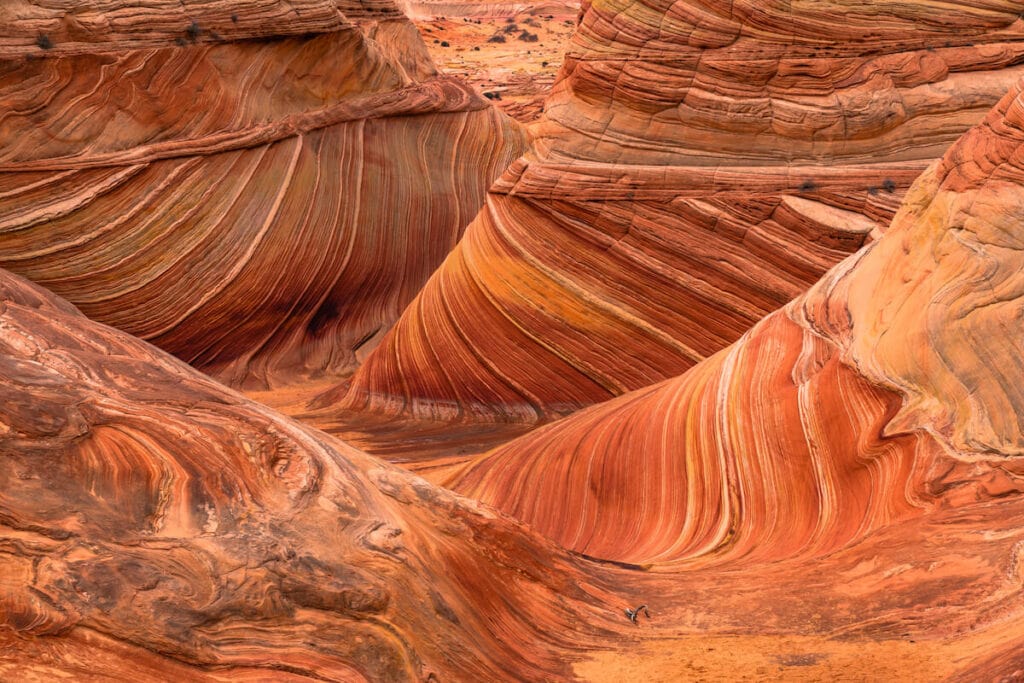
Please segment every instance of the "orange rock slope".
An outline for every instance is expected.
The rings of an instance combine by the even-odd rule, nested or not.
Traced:
[[[1024,375],[1021,307],[1024,302],[1024,154],[1024,97],[1019,84],[979,126],[966,135],[916,182],[886,236],[838,264],[806,294],[763,320],[735,343],[679,377],[628,394],[539,429],[452,472],[446,481],[453,489],[508,511],[572,550],[603,558],[640,564],[689,560],[750,562],[825,555],[868,538],[877,530],[953,509],[989,509],[1001,499],[1016,501],[1024,487],[1024,394],[1017,379]]]
[[[1022,428],[1024,353],[1024,81],[918,180],[885,236],[832,268],[809,292],[756,325],[737,342],[677,378],[623,396],[539,429],[449,472],[445,485],[512,514],[569,549],[591,556],[636,565],[680,579],[679,590],[707,592],[680,618],[684,633],[698,633],[747,601],[751,611],[735,627],[754,633],[795,626],[795,611],[806,610],[806,623],[795,632],[876,638],[902,634],[914,655],[945,641],[919,671],[909,658],[892,674],[901,679],[1017,680],[1024,672],[1024,432]],[[644,672],[673,657],[650,651],[631,661]],[[818,642],[818,652],[837,652],[830,643]]]
[[[384,332],[450,250],[480,206],[487,186],[524,147],[524,134],[470,87],[436,72],[414,27],[389,1],[304,0],[70,3],[13,0],[0,6],[0,104],[0,264],[68,298],[87,315],[148,340],[229,383],[257,386],[292,381],[300,375],[347,372]]]
[[[323,398],[338,405],[337,415],[356,409],[418,418],[540,422],[676,375],[736,339],[763,316],[787,302],[887,225],[906,186],[962,132],[981,118],[1022,72],[1024,24],[1014,3],[892,1],[851,3],[606,1],[588,4],[530,151],[499,180],[467,234],[355,376],[350,389],[340,387]]]
[[[601,624],[612,615],[585,565],[518,524],[251,402],[148,344],[91,321],[46,291],[0,270],[0,679],[21,681],[70,676],[76,680],[539,680],[569,676],[570,654],[615,632]]]

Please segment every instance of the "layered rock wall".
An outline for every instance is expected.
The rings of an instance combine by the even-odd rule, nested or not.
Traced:
[[[324,397],[348,409],[441,419],[540,422],[677,375],[740,337],[753,324],[812,285],[828,268],[882,232],[908,184],[962,132],[978,121],[1022,73],[1024,25],[1014,4],[960,2],[944,5],[940,13],[928,2],[909,1],[872,3],[706,2],[588,3],[530,151],[496,184],[466,236],[355,377],[352,386]]]
[[[89,316],[148,340],[229,383],[251,386],[286,383],[302,376],[348,372],[393,321],[456,242],[481,203],[488,184],[523,149],[523,132],[466,85],[437,74],[413,26],[390,3],[309,2],[149,3],[144,9],[117,2],[89,8],[22,3],[3,10],[14,17],[0,61],[0,99],[7,111],[0,128],[0,264],[68,298]]]
[[[1015,379],[1024,371],[1020,326],[1024,181],[1024,96],[1018,84],[991,113],[918,180],[886,235],[836,266],[805,295],[765,319],[734,344],[675,379],[628,394],[531,433],[463,467],[446,482],[456,490],[504,509],[570,548],[594,556],[637,563],[692,560],[706,562],[774,560],[828,553],[858,542],[879,529],[952,508],[991,505],[1024,492],[1024,439],[1020,418],[1024,413],[1024,395]]]

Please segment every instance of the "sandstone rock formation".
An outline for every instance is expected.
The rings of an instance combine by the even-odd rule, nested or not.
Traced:
[[[916,181],[887,234],[834,267],[804,295],[758,324],[735,343],[677,378],[625,395],[547,426],[451,471],[445,482],[455,490],[501,508],[571,550],[672,577],[694,603],[671,616],[697,636],[731,621],[739,633],[785,632],[874,641],[903,637],[907,659],[882,679],[1015,680],[1024,674],[1024,413],[1024,317],[1024,81]],[[652,649],[627,661],[603,658],[589,672],[619,663],[622,675],[644,676],[676,661],[665,650]],[[820,657],[834,657],[833,643],[816,642]],[[843,667],[810,678],[851,674]]]
[[[396,450],[410,444],[392,417],[437,417],[429,437],[461,444],[467,429],[528,431],[534,422],[577,411],[486,453],[434,462],[430,483],[244,397],[145,341],[91,319],[39,285],[0,269],[0,680],[654,681],[763,679],[1018,680],[1024,669],[1024,80],[923,173],[922,165],[1016,69],[1022,21],[1011,3],[911,3],[692,3],[591,7],[536,144],[488,197],[486,209],[352,384],[326,393],[318,420],[354,419],[385,426]],[[52,100],[18,99],[0,118],[0,245],[10,262],[125,328],[156,319],[177,322],[152,338],[228,381],[269,381],[350,363],[349,314],[313,293],[339,264],[324,212],[356,216],[367,204],[327,191],[330,162],[379,167],[397,127],[422,125],[426,165],[442,164],[427,131],[480,117],[508,126],[458,83],[431,75],[394,8],[266,0],[105,5],[99,14],[62,0],[8,3],[0,94],[51,92]],[[207,84],[173,111],[147,105],[147,95],[195,78]],[[351,238],[342,261],[362,264],[383,249]],[[268,20],[283,26],[293,12],[302,35],[268,35]],[[336,55],[354,55],[347,75],[325,65]],[[912,176],[917,178],[887,230],[882,226]],[[216,76],[235,85],[206,100]],[[316,310],[335,328],[317,337]]]
[[[733,341],[766,314],[798,295],[847,254],[854,252],[888,223],[907,185],[961,133],[982,116],[1024,71],[1024,23],[1015,4],[962,1],[936,6],[919,0],[851,3],[647,1],[588,4],[531,149],[495,186],[462,241],[355,376],[350,389],[340,387],[323,398],[343,411],[360,410],[433,419],[541,422],[676,375]]]
[[[587,566],[520,525],[280,416],[218,384],[152,346],[87,319],[53,294],[0,270],[0,679],[43,680],[71,675],[78,680],[463,680],[536,680],[567,677],[570,662],[562,658],[607,630],[597,608],[606,593],[589,579]]]
[[[326,0],[247,0],[77,3],[13,0],[0,7],[0,104],[0,264],[68,298],[87,315],[148,340],[230,384],[258,386],[290,381],[299,375],[346,372],[384,332],[456,242],[479,207],[488,184],[523,150],[524,134],[470,87],[436,72],[415,29],[389,0],[353,2]]]
[[[456,490],[506,510],[571,549],[593,556],[638,564],[696,559],[716,563],[742,558],[743,562],[824,555],[864,540],[876,530],[954,510],[990,509],[1000,500],[1020,501],[1024,486],[1024,397],[1018,377],[1024,376],[1021,306],[1024,302],[1024,96],[1020,85],[916,182],[886,236],[838,264],[806,294],[759,323],[735,343],[679,377],[617,398],[542,428],[453,472],[447,483]]]
[[[1012,680],[1024,670],[1024,551],[1021,404],[1021,207],[1024,201],[1024,94],[1019,86],[912,189],[903,209],[885,236],[839,264],[805,295],[751,329],[740,341],[679,377],[581,412],[449,473],[450,484],[506,508],[578,552],[575,556],[485,505],[451,494],[243,398],[145,343],[90,321],[48,292],[0,270],[0,677],[159,680],[654,680],[762,678]],[[640,603],[649,606],[634,625],[625,614]]]

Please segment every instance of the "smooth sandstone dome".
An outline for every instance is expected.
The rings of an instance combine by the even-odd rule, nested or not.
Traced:
[[[1024,93],[1019,83],[979,125],[966,134],[915,183],[886,235],[834,267],[809,292],[755,326],[736,343],[676,378],[623,396],[537,430],[462,467],[444,482],[455,490],[501,508],[569,548],[596,557],[640,564],[665,562],[746,563],[821,556],[868,541],[876,532],[911,519],[921,524],[958,508],[964,515],[1018,503],[1024,490],[1024,395],[1019,378],[1024,376],[1024,222]]]
[[[67,298],[89,316],[149,341],[230,384],[257,387],[291,382],[307,375],[347,373],[394,321],[457,241],[482,203],[487,185],[524,149],[524,133],[466,85],[436,72],[414,27],[389,0],[357,2],[318,0],[242,0],[78,3],[16,0],[0,7],[0,107],[0,264]]]
[[[1014,3],[846,2],[597,2],[587,5],[529,152],[498,181],[463,239],[347,386],[326,394],[322,402],[338,403],[338,414],[358,410],[420,418],[538,423],[679,374],[730,343],[766,315],[806,290],[830,267],[880,233],[891,218],[906,187],[1024,73],[1024,24]]]

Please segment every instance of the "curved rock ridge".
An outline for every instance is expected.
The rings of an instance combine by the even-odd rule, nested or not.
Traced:
[[[144,3],[112,0],[85,3],[74,0],[6,0],[0,10],[4,30],[0,40],[0,57],[121,50],[127,46],[150,47],[239,40],[321,32],[346,28],[348,20],[401,18],[402,14],[390,0],[148,0]]]
[[[1024,453],[1024,392],[1017,379],[1024,368],[1024,339],[1019,333],[1024,282],[1024,85],[1021,81],[978,126],[963,136],[936,165],[920,178],[890,228],[892,236],[880,241],[858,261],[848,261],[831,272],[808,296],[803,313],[811,327],[842,342],[845,359],[870,380],[902,395],[902,406],[889,428],[892,432],[924,430],[934,435],[949,450],[968,460],[1017,462]]]
[[[458,246],[355,376],[352,385],[324,396],[344,410],[356,409],[427,418],[541,422],[679,374],[737,339],[757,321],[807,289],[833,265],[883,231],[908,185],[1024,73],[1024,22],[1015,3],[952,2],[941,7],[919,0],[892,2],[610,2],[588,4],[530,148],[491,189],[487,203]]]
[[[570,654],[601,636],[614,642],[614,629],[603,626],[607,592],[591,579],[588,567],[516,522],[436,487],[242,397],[152,346],[89,319],[41,288],[0,270],[0,643],[0,677],[22,680],[80,672],[85,680],[170,676],[179,680],[534,680],[567,678]]]
[[[804,295],[758,324],[736,343],[676,378],[623,396],[537,430],[452,472],[445,485],[515,515],[566,547],[596,557],[634,563],[760,561],[822,555],[856,543],[879,529],[945,509],[1017,499],[1024,488],[1024,394],[1017,379],[1024,374],[1021,307],[1024,302],[1024,94],[1019,83],[978,126],[966,134],[916,182],[886,235],[836,266]]]
[[[939,13],[931,2],[912,0],[889,2],[805,2],[744,0],[728,3],[649,1],[635,4],[611,0],[589,5],[568,52],[563,77],[548,102],[547,115],[553,124],[551,135],[543,137],[541,161],[591,161],[601,164],[623,160],[629,165],[730,166],[900,162],[936,158],[1002,96],[1020,71],[1024,25],[1016,3],[962,0],[945,4]]]
[[[81,40],[72,51],[44,50],[0,60],[0,222],[0,264],[68,298],[87,315],[148,340],[230,384],[264,386],[293,381],[305,375],[346,373],[394,320],[457,241],[481,203],[488,184],[525,148],[524,133],[467,85],[437,74],[414,27],[388,3],[239,2],[129,4],[110,1],[89,11],[66,9],[65,25],[84,12],[94,24],[123,25],[127,37],[112,46]],[[159,45],[139,44],[131,30],[175,24],[183,11],[200,27],[214,26],[216,17],[239,16],[237,41],[207,28],[180,46],[169,38]],[[297,36],[288,11],[310,19]]]

